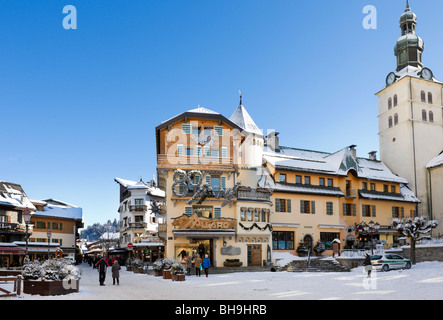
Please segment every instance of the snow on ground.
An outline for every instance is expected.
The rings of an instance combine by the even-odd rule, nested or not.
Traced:
[[[52,296],[48,297],[24,294],[20,297],[8,299],[35,300],[129,300],[159,300],[281,300],[304,299],[315,300],[319,299],[374,300],[443,299],[443,262],[423,262],[414,266],[409,270],[395,270],[387,272],[373,272],[372,278],[368,279],[362,266],[349,272],[341,273],[303,273],[281,272],[242,272],[226,274],[209,274],[208,279],[204,276],[198,277],[191,275],[183,282],[175,282],[151,275],[128,272],[124,266],[120,273],[120,286],[112,285],[111,271],[108,269],[105,286],[99,286],[97,270],[85,264],[79,265],[83,273],[80,283],[80,292],[56,297]]]

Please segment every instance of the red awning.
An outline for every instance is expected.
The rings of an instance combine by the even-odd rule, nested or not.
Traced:
[[[4,247],[0,246],[0,255],[24,255],[26,254],[26,250],[22,248],[18,247]]]

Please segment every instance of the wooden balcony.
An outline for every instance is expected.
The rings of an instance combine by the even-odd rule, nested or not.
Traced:
[[[146,212],[147,210],[147,206],[145,205],[130,205],[129,207],[129,211],[132,212]]]
[[[157,167],[160,168],[173,169],[180,168],[178,169],[201,170],[209,170],[228,171],[232,171],[234,168],[233,157],[221,157],[189,156],[180,156],[159,154],[157,157]]]

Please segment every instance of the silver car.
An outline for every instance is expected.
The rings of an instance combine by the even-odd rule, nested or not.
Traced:
[[[375,255],[371,257],[371,263],[374,270],[381,270],[386,272],[392,269],[410,269],[412,265],[412,261],[401,256],[396,254],[385,254],[383,255]]]

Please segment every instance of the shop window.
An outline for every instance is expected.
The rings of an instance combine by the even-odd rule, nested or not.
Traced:
[[[293,250],[294,248],[294,232],[288,231],[273,231],[272,234],[272,242],[273,250]]]

